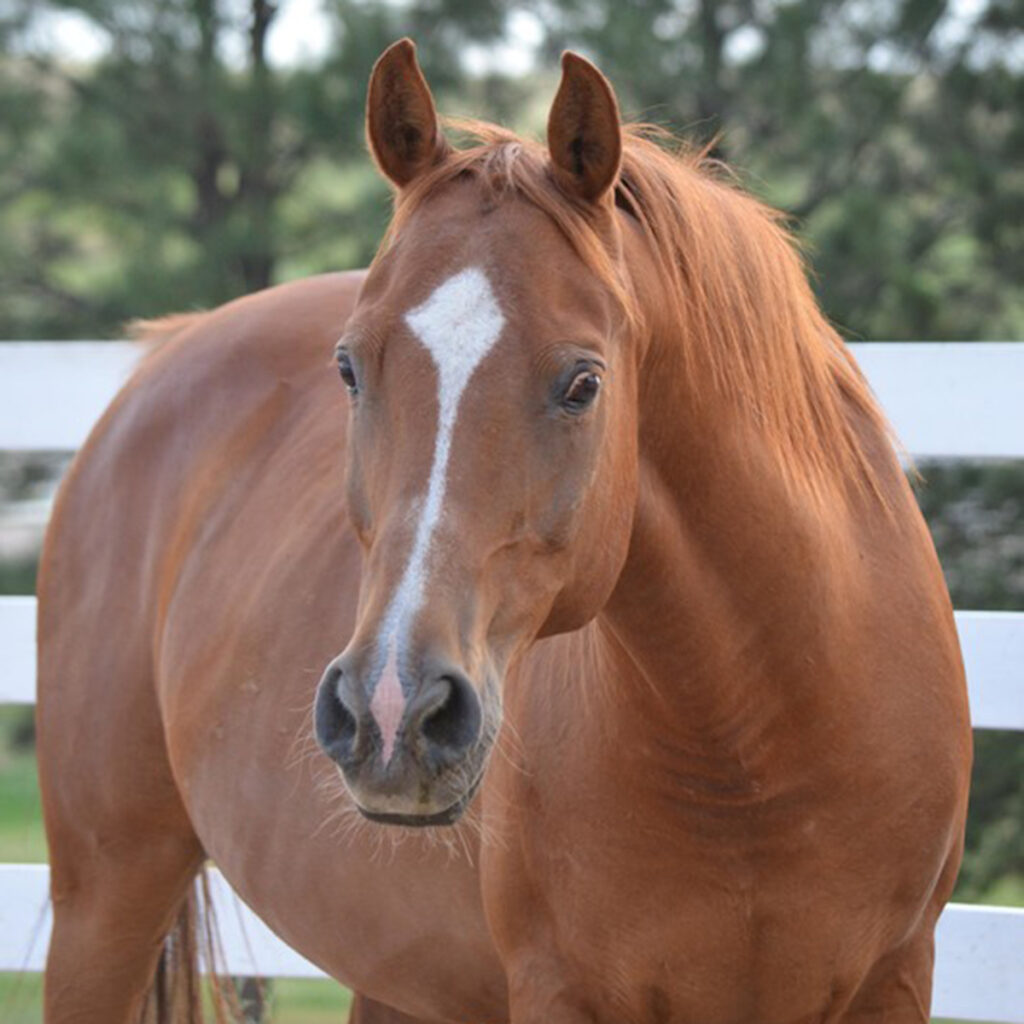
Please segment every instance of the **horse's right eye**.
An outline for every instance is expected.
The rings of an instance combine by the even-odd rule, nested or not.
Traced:
[[[337,353],[336,360],[341,378],[350,394],[354,395],[358,393],[357,381],[351,359],[347,352],[341,350]]]

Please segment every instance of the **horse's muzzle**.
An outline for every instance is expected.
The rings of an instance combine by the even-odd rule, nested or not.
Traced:
[[[352,660],[344,653],[329,664],[318,686],[314,717],[316,740],[327,755],[335,761],[359,810],[369,819],[386,824],[419,825],[452,824],[459,819],[479,782],[487,745],[483,740],[483,713],[478,693],[463,673],[449,664],[425,673],[412,687],[391,682],[392,692],[386,694],[382,677],[371,694]]]

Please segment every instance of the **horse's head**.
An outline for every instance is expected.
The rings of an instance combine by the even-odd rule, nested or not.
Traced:
[[[391,46],[374,67],[368,99],[368,138],[377,163],[398,189],[395,221],[336,351],[340,373],[350,395],[347,511],[366,551],[357,624],[351,643],[327,668],[316,698],[316,734],[324,750],[338,763],[359,809],[375,820],[413,824],[449,823],[456,820],[475,790],[500,724],[502,683],[511,660],[538,636],[575,629],[594,617],[610,595],[627,554],[636,489],[636,368],[612,188],[620,167],[621,139],[616,99],[598,70],[569,54],[549,120],[547,149],[499,136],[474,150],[454,151],[445,142],[411,42]]]

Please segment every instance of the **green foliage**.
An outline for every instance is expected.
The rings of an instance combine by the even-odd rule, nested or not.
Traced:
[[[441,0],[411,9],[341,0],[332,8],[334,45],[320,67],[275,69],[268,63],[266,40],[279,8],[262,0],[236,5],[223,0],[172,0],[126,4],[73,0],[59,6],[80,15],[111,42],[105,55],[92,65],[74,66],[25,42],[19,30],[52,9],[25,0],[0,12],[0,90],[0,256],[0,337],[107,337],[121,335],[126,320],[220,303],[287,277],[367,264],[388,219],[387,186],[372,172],[363,142],[364,87],[374,58],[395,37],[412,30],[422,40],[424,65],[438,89],[455,88],[465,79],[455,59],[467,40],[488,40],[501,31],[505,16],[502,4]],[[245,57],[228,59],[233,46]]]
[[[0,560],[0,595],[24,595],[34,593],[37,568],[36,558],[27,558],[16,560]]]
[[[563,45],[580,46],[595,57],[616,84],[625,110],[651,120],[689,126],[691,137],[717,140],[713,152],[728,159],[752,188],[793,214],[801,236],[809,243],[819,295],[827,313],[849,333],[871,339],[972,340],[1020,337],[1024,330],[1024,305],[1019,286],[1024,268],[1024,128],[1018,113],[1024,106],[1024,80],[1009,54],[1019,36],[1020,3],[991,3],[975,28],[959,24],[953,5],[935,0],[898,0],[885,4],[811,0],[781,2],[648,0],[627,5],[615,0],[569,0],[558,4],[546,45],[551,56]]]
[[[922,478],[915,490],[937,546],[955,607],[963,608],[1024,611],[1024,471],[1019,464],[947,463],[920,467]],[[975,731],[975,752],[965,856],[955,896],[969,901],[991,899],[1021,902],[1024,895],[1024,736],[1011,732]]]
[[[460,58],[468,46],[502,39],[512,10],[535,9],[543,26],[542,56],[549,65],[564,44],[594,55],[616,84],[626,112],[686,129],[692,140],[711,139],[753,188],[791,212],[811,250],[820,296],[830,316],[855,335],[873,338],[991,338],[1019,336],[1024,328],[1024,121],[1024,85],[1019,57],[1019,0],[990,0],[971,25],[952,3],[922,0],[875,4],[838,0],[701,1],[654,0],[625,4],[615,0],[431,0],[421,4],[333,0],[328,55],[313,67],[274,68],[267,62],[266,39],[279,13],[264,0],[233,4],[223,0],[66,0],[60,8],[76,13],[109,41],[105,55],[92,65],[71,65],[25,35],[51,7],[17,0],[0,13],[0,259],[0,336],[112,336],[128,318],[210,305],[294,275],[366,263],[387,219],[387,189],[370,170],[361,135],[365,83],[374,58],[388,42],[406,32],[418,39],[425,70],[448,108],[514,120],[536,99],[538,79],[468,78]]]
[[[946,579],[956,608],[1024,611],[1024,469],[1016,463],[976,463],[956,462],[919,466],[921,478],[916,487],[916,494],[929,525],[943,564]]]
[[[975,732],[975,766],[972,778],[971,800],[964,860],[957,886],[956,898],[972,902],[985,900],[1020,904],[1024,902],[1024,743],[1019,733],[991,732]]]

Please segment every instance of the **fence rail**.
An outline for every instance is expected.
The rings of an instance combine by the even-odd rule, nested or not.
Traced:
[[[915,458],[1024,458],[1024,343],[900,343],[854,345],[854,351],[909,453]],[[13,342],[0,344],[0,450],[75,450],[131,370],[141,349],[129,343],[73,342]],[[943,915],[938,929],[934,1014],[957,1019],[1024,1024],[1024,910],[951,904]],[[1024,730],[1024,613],[957,611],[957,622],[967,667],[975,728]],[[0,864],[0,970],[41,970],[49,928],[47,866]],[[214,886],[229,970],[237,974],[320,978],[321,972],[284,944],[233,893],[218,874]],[[0,678],[0,704],[31,704],[35,701],[34,598],[0,598],[0,647],[6,659]]]
[[[915,342],[907,343],[860,343],[851,347],[909,453],[918,458],[943,457],[1024,458],[1024,403],[1019,399],[1024,382],[1024,345],[1004,342],[950,343]],[[139,358],[142,347],[128,342],[0,342],[0,450],[76,450]]]
[[[972,722],[975,728],[1024,730],[1024,613],[961,611],[955,614],[969,682]],[[0,704],[35,704],[35,599],[30,597],[0,597],[0,651],[4,651],[4,663],[0,681]]]

